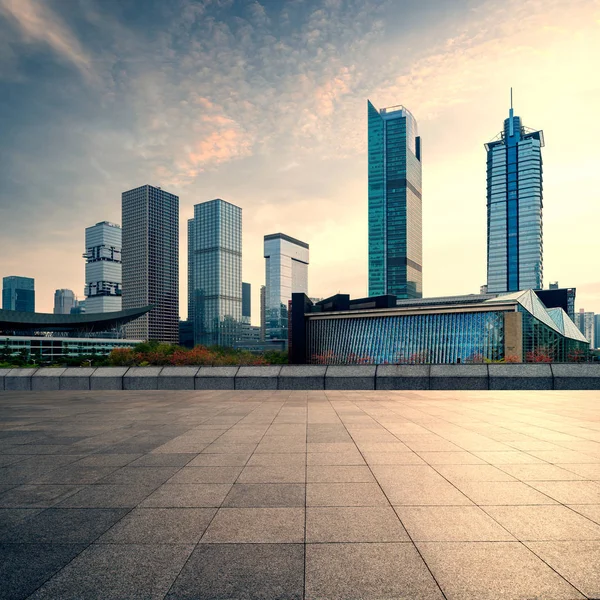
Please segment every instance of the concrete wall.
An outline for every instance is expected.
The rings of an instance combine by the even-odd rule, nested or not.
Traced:
[[[0,391],[103,390],[508,390],[600,390],[600,363],[585,364],[399,365],[359,366],[286,365],[282,366],[248,367],[133,367],[10,369],[0,370]]]

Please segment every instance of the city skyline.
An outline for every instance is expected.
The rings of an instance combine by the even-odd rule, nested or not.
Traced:
[[[596,271],[599,173],[595,143],[600,127],[592,116],[600,91],[590,75],[599,41],[598,12],[593,2],[573,1],[566,12],[560,2],[455,2],[452,8],[405,3],[401,11],[379,2],[307,2],[301,11],[294,3],[230,4],[180,2],[176,9],[128,11],[92,2],[68,12],[56,2],[0,0],[0,32],[8,50],[0,64],[0,85],[6,92],[0,121],[6,142],[0,147],[3,186],[0,192],[0,276],[19,275],[35,277],[39,312],[51,312],[55,288],[81,289],[81,230],[99,220],[119,221],[121,191],[147,183],[161,185],[181,197],[180,224],[191,217],[194,202],[220,196],[245,209],[244,279],[252,283],[254,307],[263,281],[262,235],[278,230],[311,242],[311,295],[326,296],[344,289],[356,297],[367,295],[366,179],[366,97],[377,106],[406,105],[415,114],[424,143],[423,194],[424,289],[427,296],[476,292],[486,280],[485,153],[481,146],[493,137],[506,111],[509,87],[514,86],[516,107],[527,123],[543,129],[549,144],[544,153],[544,279],[577,288],[577,306],[600,312],[600,279]],[[164,22],[164,36],[151,42],[144,34],[147,24]],[[195,46],[176,37],[181,32],[201,34]],[[241,72],[236,63],[248,55],[259,57]],[[180,268],[180,290],[187,288],[186,268]],[[181,235],[180,265],[185,264],[186,244]],[[217,27],[203,30],[208,16]]]

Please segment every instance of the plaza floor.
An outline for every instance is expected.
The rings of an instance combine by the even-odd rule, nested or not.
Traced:
[[[0,392],[0,599],[112,600],[187,599],[437,600],[560,599],[600,598],[600,392],[207,392]]]

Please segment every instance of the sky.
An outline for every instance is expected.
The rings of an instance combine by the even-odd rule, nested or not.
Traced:
[[[423,149],[423,296],[477,293],[486,279],[486,143],[496,136],[508,115],[510,87],[514,88],[514,108],[527,127],[544,130],[544,281],[577,288],[577,308],[600,312],[599,226],[600,216],[600,76],[600,1],[585,0],[0,0],[0,277],[14,274],[36,278],[36,311],[52,313],[54,289],[67,288],[84,295],[84,228],[104,220],[120,223],[121,192],[147,183],[180,196],[180,315],[187,315],[187,220],[193,216],[193,204],[219,197],[243,208],[243,280],[252,283],[253,323],[259,322],[259,288],[264,282],[263,235],[281,232],[310,243],[309,296],[326,297],[339,292],[362,298],[367,292],[367,98],[378,108],[402,104],[417,118]]]

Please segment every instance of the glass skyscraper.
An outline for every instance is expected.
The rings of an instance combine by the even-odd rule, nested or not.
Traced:
[[[179,197],[156,187],[145,185],[138,188],[124,192],[122,198],[122,308],[126,309],[154,305],[153,309],[147,314],[126,325],[126,336],[131,339],[152,340],[174,343],[179,342],[179,248],[178,243],[179,221]]]
[[[188,220],[188,319],[194,323],[194,344],[232,346],[241,337],[242,307],[242,208],[220,199],[194,205],[194,218]]]
[[[56,289],[54,297],[54,314],[71,314],[72,309],[77,306],[77,300],[73,291],[68,289]]]
[[[245,324],[251,324],[251,283],[242,282],[242,319]]]
[[[288,334],[288,303],[292,298],[292,293],[299,292],[308,294],[308,278],[309,248],[308,244],[282,233],[277,233],[264,236],[264,252],[266,273],[265,298],[265,340],[284,340],[287,344]]]
[[[34,280],[33,278],[14,276],[3,277],[2,304],[3,310],[10,310],[22,312],[35,312],[35,297]]]
[[[377,110],[368,100],[368,196],[369,218],[369,296],[392,294],[400,298],[409,299],[422,297],[422,182],[421,143],[416,120],[406,108],[398,106]]]
[[[543,285],[542,186],[542,160],[541,149],[544,145],[543,132],[523,127],[520,117],[514,115],[511,101],[509,116],[504,122],[504,129],[494,140],[485,145],[487,156],[487,283],[489,292],[503,292],[527,289],[541,289]]]

